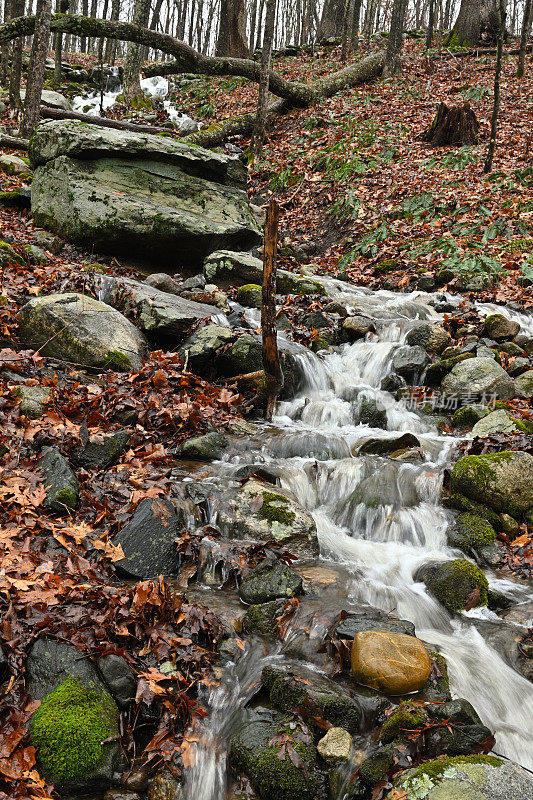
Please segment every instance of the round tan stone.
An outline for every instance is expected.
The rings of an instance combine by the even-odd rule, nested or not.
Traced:
[[[326,734],[317,744],[317,749],[322,758],[329,763],[344,762],[349,760],[353,744],[353,739],[349,732],[342,728],[337,727],[333,727],[328,730]]]
[[[429,678],[431,667],[430,657],[423,643],[415,637],[400,633],[385,631],[362,631],[355,634],[351,654],[351,663],[353,675],[358,682],[392,695],[399,695],[414,692],[422,688]]]

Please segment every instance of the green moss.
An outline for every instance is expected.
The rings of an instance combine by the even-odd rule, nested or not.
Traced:
[[[120,371],[129,371],[131,368],[131,363],[129,357],[125,354],[119,351],[110,351],[104,359],[104,363],[108,368]]]
[[[491,524],[481,516],[469,513],[464,513],[457,518],[455,530],[450,537],[450,543],[455,546],[468,550],[473,549],[478,549],[492,544],[496,538],[496,532]]]
[[[380,749],[366,759],[361,765],[359,771],[360,778],[369,786],[374,786],[383,779],[394,763],[394,748],[390,745]]]
[[[83,266],[82,271],[87,272],[93,272],[97,274],[107,274],[107,269],[104,265],[97,262],[87,264]]]
[[[470,595],[478,588],[480,594],[478,605],[486,606],[488,601],[488,581],[483,572],[474,564],[464,559],[457,559],[439,566],[436,578],[430,580],[430,588],[435,597],[450,611],[456,611],[464,609]]]
[[[494,767],[500,767],[504,763],[501,759],[494,756],[486,755],[463,755],[465,756],[444,757],[422,764],[410,773],[404,784],[407,787],[425,777],[430,779],[435,786],[443,779],[445,771],[451,768],[456,768],[460,771],[460,765],[464,763],[475,765],[488,765]]]
[[[454,493],[451,495],[443,498],[442,502],[445,507],[455,509],[459,511],[471,513],[488,521],[496,531],[501,529],[501,522],[497,513],[490,508],[482,504],[468,498],[464,495],[460,493]]]
[[[387,274],[393,272],[398,269],[398,261],[395,259],[384,259],[377,264],[374,268],[374,274],[380,275]]]
[[[528,435],[533,435],[533,421],[529,420],[525,420],[513,419],[513,421],[518,429],[524,433]]]
[[[290,502],[288,498],[271,492],[266,491],[262,493],[263,503],[258,513],[259,516],[271,523],[276,522],[283,525],[288,526],[292,525],[296,517],[296,513],[290,510]]]
[[[405,738],[409,731],[424,724],[425,719],[422,710],[418,707],[414,706],[408,702],[402,702],[384,724],[381,729],[380,740],[385,743],[389,743],[399,738]]]
[[[110,696],[85,687],[79,680],[70,677],[45,698],[33,716],[31,723],[31,741],[37,752],[37,756],[46,777],[56,782],[67,782],[95,771],[104,761],[107,746],[101,742],[117,734],[116,720],[117,710]]]
[[[464,406],[456,410],[453,416],[454,424],[459,427],[471,427],[476,424],[479,420],[488,415],[490,411],[488,407],[480,404],[472,404],[470,405]]]
[[[479,455],[469,455],[462,458],[455,464],[451,474],[451,487],[452,491],[464,492],[466,486],[469,495],[479,501],[489,495],[492,496],[497,488],[497,473],[496,468],[503,462],[513,460],[514,454],[510,451],[502,451],[502,452]],[[510,508],[505,510],[512,514],[514,510]],[[492,502],[491,504],[496,510],[500,510]]]

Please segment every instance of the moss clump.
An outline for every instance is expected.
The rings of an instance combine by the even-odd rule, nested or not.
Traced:
[[[104,357],[104,363],[106,367],[118,371],[129,371],[131,368],[131,363],[129,357],[125,354],[119,351],[111,351]]]
[[[429,779],[433,785],[437,785],[445,776],[446,771],[454,768],[461,772],[461,764],[478,765],[488,765],[492,767],[500,767],[504,763],[501,759],[494,756],[486,755],[463,755],[465,756],[442,757],[426,763],[422,764],[417,768],[409,773],[408,777],[402,781],[402,785],[406,788],[417,785],[422,779]]]
[[[290,503],[289,499],[281,495],[266,491],[262,493],[263,503],[258,513],[260,517],[271,523],[276,522],[289,527],[294,521],[296,517],[296,513],[290,510]]]
[[[237,300],[241,305],[252,308],[261,308],[262,302],[262,287],[257,284],[245,284],[238,289],[237,294]]]
[[[390,273],[396,271],[399,267],[397,259],[384,259],[377,264],[374,268],[374,273],[377,275],[382,275]]]
[[[469,513],[482,518],[488,521],[494,529],[499,530],[501,527],[501,522],[499,516],[495,511],[484,505],[468,498],[464,495],[459,493],[455,493],[451,495],[443,498],[443,505],[447,508],[452,508],[464,512]]]
[[[459,559],[437,566],[428,580],[428,586],[433,595],[450,611],[464,610],[469,599],[475,591],[479,590],[479,599],[476,605],[486,606],[488,601],[488,581],[483,572],[474,564],[464,559]]]
[[[404,738],[407,733],[413,729],[419,727],[424,724],[425,719],[422,710],[418,707],[414,706],[408,702],[402,702],[384,724],[381,730],[380,740],[385,743],[389,743],[399,738]]]
[[[455,530],[451,531],[449,537],[449,542],[451,545],[467,551],[474,549],[479,549],[493,543],[496,538],[496,532],[491,524],[482,517],[471,513],[464,513],[459,516],[456,521]]]
[[[110,696],[85,687],[79,680],[70,677],[45,698],[33,716],[31,723],[31,741],[37,752],[37,756],[46,777],[58,783],[67,782],[94,772],[103,763],[108,745],[101,744],[107,739],[117,734],[117,710]]]
[[[394,749],[392,745],[378,749],[361,764],[359,771],[359,776],[363,782],[369,786],[374,786],[382,780],[394,764]]]
[[[490,410],[487,406],[480,404],[471,404],[462,407],[456,410],[453,416],[454,424],[459,427],[471,427],[477,423],[481,419],[489,414]]]

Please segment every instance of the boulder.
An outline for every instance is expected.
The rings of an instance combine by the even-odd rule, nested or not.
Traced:
[[[74,293],[51,295],[33,298],[19,311],[19,335],[23,344],[37,348],[45,355],[101,369],[108,368],[128,371],[142,367],[142,358],[148,353],[148,344],[142,333],[120,313],[111,307],[88,296]]]
[[[504,451],[482,455],[468,455],[458,460],[451,473],[451,487],[453,492],[459,493],[474,501],[487,505],[496,511],[518,516],[533,507],[533,456],[525,452]]]
[[[48,263],[49,259],[45,251],[41,248],[35,245],[28,244],[23,246],[22,250],[24,257],[28,263],[36,265],[44,265]]]
[[[406,344],[413,346],[422,346],[427,352],[434,353],[440,353],[450,344],[450,335],[442,326],[424,321],[421,321],[410,329],[406,337]]]
[[[415,627],[413,623],[409,621],[399,619],[387,613],[372,609],[373,610],[356,614],[348,614],[337,626],[335,630],[335,638],[348,639],[353,639],[358,632],[375,631],[385,631],[401,633],[415,637]]]
[[[215,506],[217,510],[217,522],[221,529],[231,537],[261,541],[275,540],[296,551],[316,552],[318,546],[316,525],[310,513],[300,506],[292,493],[279,487],[269,486],[255,480],[249,480],[238,491],[230,490],[219,499]]]
[[[474,425],[479,421],[491,413],[489,407],[482,404],[468,404],[457,409],[454,413],[453,418],[454,424],[460,427],[469,427]]]
[[[394,789],[386,796],[387,800],[392,800],[400,795],[405,800],[416,800],[422,796],[425,800],[492,800],[529,800],[533,793],[533,778],[532,773],[509,761],[490,755],[474,755],[466,757],[462,756],[441,758],[424,763],[420,767],[403,772],[394,781]]]
[[[179,567],[179,557],[175,545],[175,540],[184,527],[184,518],[168,500],[157,498],[145,498],[138,506],[133,517],[119,532],[114,538],[114,544],[122,547],[125,558],[116,562],[115,566],[119,571],[136,578],[153,578],[161,574],[166,576],[176,574]]]
[[[443,393],[447,395],[488,396],[503,400],[513,397],[515,393],[514,381],[494,359],[474,357],[455,365],[449,374],[444,377],[441,386]]]
[[[262,302],[262,286],[251,283],[249,284],[245,284],[238,289],[236,297],[238,303],[245,307],[255,308],[257,309],[261,308]]]
[[[94,664],[73,645],[48,638],[39,638],[34,642],[29,651],[26,663],[27,686],[29,694],[33,699],[41,700],[64,682],[69,676],[78,679],[85,687],[105,693],[106,687]]]
[[[204,263],[204,274],[208,283],[213,283],[222,288],[239,287],[248,284],[262,285],[263,267],[263,262],[249,253],[233,252],[228,249],[210,253]],[[312,294],[326,294],[323,285],[316,280],[284,270],[277,270],[276,293],[281,294],[299,294],[303,295]]]
[[[44,406],[49,402],[52,396],[50,389],[40,386],[30,386],[20,385],[14,388],[14,395],[21,397],[20,412],[30,419],[36,419],[44,415],[45,410]]]
[[[0,157],[0,171],[8,175],[16,175],[27,176],[31,174],[31,169],[27,163],[23,159],[13,155],[3,154]]]
[[[135,697],[137,685],[137,681],[135,676],[125,659],[121,656],[114,654],[110,654],[99,658],[97,663],[99,671],[115,700],[120,707],[125,708],[131,700]]]
[[[96,250],[144,258],[159,265],[163,259],[167,268],[200,264],[209,253],[218,248],[246,249],[260,243],[261,235],[245,191],[245,170],[238,159],[161,136],[116,130],[74,121],[56,121],[39,125],[31,141],[30,157],[35,169],[32,185],[32,212],[38,224],[64,236],[77,244]]]
[[[488,414],[478,421],[472,429],[472,436],[476,437],[489,436],[498,433],[511,433],[518,430],[516,423],[505,410],[499,409]]]
[[[193,370],[199,374],[211,374],[214,369],[214,358],[217,350],[233,338],[232,332],[229,328],[213,324],[209,324],[200,328],[184,341],[178,351],[179,356],[184,359]]]
[[[367,454],[386,455],[394,452],[400,449],[415,447],[420,447],[420,441],[412,433],[406,433],[399,436],[375,439],[371,439],[363,443],[358,450],[358,455]]]
[[[491,524],[481,516],[470,513],[462,513],[457,519],[454,526],[449,529],[448,534],[448,542],[452,547],[456,547],[466,552],[470,552],[473,550],[479,550],[494,543],[496,539],[496,532]]]
[[[518,356],[507,366],[507,370],[510,375],[514,378],[518,377],[524,373],[530,370],[531,365],[531,361],[528,357],[524,357]],[[532,384],[532,390],[533,388],[533,375],[531,376]],[[517,385],[515,380],[515,390],[517,390]],[[517,396],[521,396],[518,393]]]
[[[266,558],[255,567],[242,581],[239,588],[239,595],[246,604],[256,604],[268,602],[280,598],[288,598],[296,596],[302,592],[303,581],[301,577],[274,558]]]
[[[25,263],[23,258],[15,251],[13,247],[6,242],[0,240],[0,267],[6,267],[14,265],[23,266]]]
[[[332,764],[347,762],[350,757],[354,742],[352,737],[349,732],[342,728],[338,727],[331,727],[326,734],[317,744],[317,750],[319,754],[327,763]]]
[[[41,94],[41,104],[47,106],[61,110],[70,111],[72,110],[72,106],[66,97],[59,93],[54,91],[44,89]],[[20,96],[23,101],[25,98],[26,91],[23,86],[20,90]],[[51,125],[52,123],[46,123]]]
[[[262,345],[259,337],[245,333],[240,335],[234,343],[226,349],[223,352],[217,359],[217,368],[224,376],[232,376],[254,372],[258,371],[262,369]]]
[[[44,483],[46,491],[46,497],[42,505],[60,514],[67,513],[77,507],[79,500],[79,486],[75,475],[70,466],[68,461],[57,448],[50,448],[43,453],[39,466],[44,478]]]
[[[176,457],[181,459],[195,461],[207,461],[219,460],[227,446],[228,442],[225,436],[214,431],[202,436],[196,437],[192,437],[182,443],[176,452]]]
[[[420,376],[429,362],[429,357],[425,349],[420,346],[402,346],[395,352],[392,362],[392,368],[396,373],[409,380],[415,380]]]
[[[475,565],[465,559],[456,560],[431,565],[425,565],[416,572],[415,579],[424,581],[430,593],[451,612],[463,610],[467,607],[486,606],[488,599],[488,582],[483,572]]]
[[[375,328],[371,319],[358,315],[355,316],[348,317],[343,321],[342,330],[347,339],[351,341],[362,338]]]
[[[533,399],[533,370],[528,370],[517,377],[514,382],[515,386],[515,393],[517,397],[528,399]]]
[[[259,709],[241,727],[239,731],[232,736],[230,743],[229,760],[234,769],[241,770],[248,776],[253,788],[263,800],[314,800],[321,795],[321,781],[316,768],[316,750],[309,732],[304,723],[288,716]],[[293,759],[286,750],[288,745],[294,750],[296,755]]]
[[[414,636],[386,631],[359,631],[354,637],[351,653],[351,661],[352,673],[358,682],[392,695],[405,694],[420,690],[428,680],[431,670],[431,660],[424,644]]]
[[[520,324],[514,321],[501,314],[496,313],[490,315],[485,318],[483,326],[485,335],[494,340],[500,342],[512,339],[520,332]]]
[[[99,299],[135,320],[137,326],[146,333],[157,335],[182,337],[193,324],[201,320],[208,319],[220,313],[218,308],[207,304],[194,302],[166,291],[162,291],[145,282],[141,283],[130,279],[105,276],[101,281]]]
[[[121,431],[117,433],[109,435],[101,435],[90,438],[86,445],[81,448],[76,452],[75,457],[76,464],[88,470],[95,469],[107,469],[119,460],[120,456],[124,454],[128,448],[132,434],[128,431]]]
[[[425,384],[431,386],[435,386],[440,383],[443,378],[458,364],[464,361],[475,357],[473,353],[467,353],[459,353],[431,364],[427,367],[425,375]]]
[[[253,633],[268,636],[276,636],[278,623],[279,619],[282,615],[286,603],[286,599],[277,599],[266,603],[251,605],[247,610],[243,620],[243,630],[248,634]]]
[[[369,425],[369,427],[387,429],[387,410],[374,398],[365,398],[361,401],[359,413],[359,420],[361,424]]]
[[[153,273],[144,280],[144,284],[165,293],[170,294],[179,295],[184,288],[189,288],[181,285],[167,273]]]

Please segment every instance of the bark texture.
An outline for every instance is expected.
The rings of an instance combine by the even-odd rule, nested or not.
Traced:
[[[28,70],[28,76],[21,133],[23,137],[30,138],[40,118],[40,103],[44,80],[45,64],[47,55],[50,32],[51,8],[51,0],[38,0],[35,19],[33,40]]]
[[[145,98],[144,94],[141,89],[139,75],[141,69],[143,57],[143,48],[139,43],[130,42],[124,64],[124,96],[127,103],[131,105],[138,106]],[[136,0],[134,9],[133,24],[144,27],[148,26],[148,22],[150,11],[150,0]]]
[[[498,35],[498,19],[499,13],[495,0],[462,0],[457,19],[451,32],[444,42],[445,46],[461,46],[474,47],[481,44],[495,43]]]
[[[468,102],[461,105],[449,107],[444,103],[440,103],[435,117],[429,129],[423,136],[423,140],[435,147],[454,145],[474,145],[478,143],[479,133],[479,124],[475,114]]]
[[[524,77],[525,71],[525,60],[527,44],[527,39],[532,20],[533,6],[532,0],[526,0],[524,9],[523,22],[522,26],[519,53],[516,76],[520,78]]]
[[[341,37],[342,35],[344,18],[345,0],[325,0],[324,6],[320,23],[319,32],[319,38],[322,39]]]
[[[263,276],[261,318],[262,338],[262,359],[265,385],[263,389],[265,404],[265,419],[271,422],[276,400],[283,386],[283,376],[277,343],[277,332],[275,320],[276,314],[276,264],[279,210],[277,202],[272,198],[268,207],[265,231],[265,248]]]
[[[227,56],[238,58],[249,58],[250,52],[246,35],[246,20],[244,4],[244,0],[221,0],[221,6],[219,27],[216,46],[216,56],[222,57]]]
[[[276,11],[276,0],[267,0],[267,4],[263,44],[261,58],[261,76],[258,93],[258,103],[256,120],[252,144],[253,155],[255,159],[260,159],[262,152],[264,139],[266,134],[266,118],[269,84],[269,79],[275,23]]]

